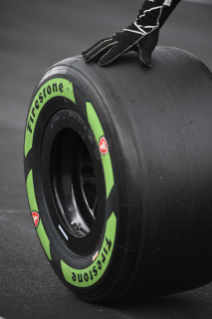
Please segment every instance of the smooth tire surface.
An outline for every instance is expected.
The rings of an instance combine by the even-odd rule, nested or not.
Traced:
[[[56,64],[48,70],[37,86],[31,100],[26,126],[24,157],[26,184],[30,207],[34,223],[40,240],[48,259],[57,275],[67,287],[83,299],[98,302],[113,302],[118,300],[150,297],[173,293],[195,288],[212,281],[212,251],[212,198],[211,194],[212,184],[212,75],[205,65],[190,54],[179,49],[158,47],[153,56],[154,67],[150,70],[140,64],[135,53],[127,54],[111,66],[102,68],[95,64],[86,64],[81,56],[67,59]]]

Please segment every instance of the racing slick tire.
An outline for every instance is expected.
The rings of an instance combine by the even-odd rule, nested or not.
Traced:
[[[38,84],[31,99],[26,125],[24,149],[24,161],[26,185],[30,208],[35,227],[42,246],[48,259],[56,274],[65,285],[78,296],[86,300],[96,302],[111,302],[156,296],[179,292],[195,288],[212,281],[212,146],[212,75],[205,65],[189,53],[175,48],[157,47],[153,55],[154,68],[148,69],[141,65],[135,53],[128,53],[111,66],[101,68],[96,64],[86,64],[81,56],[66,59],[56,64],[49,69]]]

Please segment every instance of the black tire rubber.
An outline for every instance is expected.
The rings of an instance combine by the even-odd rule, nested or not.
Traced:
[[[136,54],[131,53],[124,56],[111,66],[102,68],[95,64],[86,64],[81,56],[67,59],[56,64],[48,70],[37,86],[31,101],[26,124],[24,159],[26,183],[31,212],[41,243],[52,266],[58,276],[66,286],[81,298],[96,302],[114,302],[118,300],[158,296],[192,289],[212,281],[212,192],[212,74],[203,63],[190,54],[179,49],[158,47],[153,54],[153,69],[147,69],[141,65]]]

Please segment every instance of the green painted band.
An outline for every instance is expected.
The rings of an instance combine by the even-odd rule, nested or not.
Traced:
[[[104,136],[104,132],[98,117],[96,113],[94,108],[90,102],[86,102],[86,106],[88,121],[95,137],[97,144],[98,145],[99,145],[99,141],[102,136]],[[109,151],[105,156],[101,154],[101,158],[103,166],[105,180],[106,188],[106,197],[108,198],[112,188],[114,185],[114,178],[112,164],[111,159]]]
[[[38,227],[37,228],[37,233],[39,237],[41,243],[46,254],[50,261],[51,260],[52,260],[50,249],[50,242],[44,228],[41,218],[40,218]]]
[[[61,266],[64,277],[66,281],[75,286],[80,287],[88,287],[94,284],[101,278],[108,266],[112,253],[114,246],[115,237],[117,220],[115,215],[116,214],[112,213],[108,220],[106,225],[106,229],[103,243],[100,251],[95,253],[94,257],[97,256],[93,263],[88,267],[84,269],[77,270],[70,267],[65,262],[61,260]]]
[[[44,105],[51,99],[59,96],[64,97],[70,100],[76,104],[75,100],[73,86],[71,82],[65,79],[61,78],[55,78],[57,79],[52,79],[47,82],[40,88],[35,97],[32,103],[29,113],[26,126],[25,141],[25,158],[32,147],[35,128],[38,117]]]
[[[36,200],[34,188],[33,177],[33,173],[31,169],[30,171],[27,178],[26,185],[28,197],[30,208],[32,213],[32,211],[34,211],[38,212],[37,202]]]
[[[31,170],[28,175],[26,185],[29,202],[31,212],[36,211],[37,213],[39,212],[35,195],[33,179],[33,174],[32,170]],[[50,242],[43,226],[43,224],[41,218],[40,218],[38,226],[36,229],[40,240],[44,250],[50,261],[51,259],[52,261],[50,250]]]

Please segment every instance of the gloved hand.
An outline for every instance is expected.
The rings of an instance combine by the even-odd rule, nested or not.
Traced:
[[[159,29],[154,28],[148,33],[132,24],[127,28],[121,31],[114,34],[113,36],[99,41],[89,49],[85,50],[82,54],[86,62],[90,62],[97,61],[100,66],[104,66],[111,63],[121,55],[130,51],[136,51],[139,55],[140,60],[146,65],[150,67],[151,65],[151,56],[152,52],[157,45],[158,39]]]
[[[145,0],[137,18],[129,27],[118,32],[111,37],[102,40],[98,42],[90,48],[82,53],[83,56],[86,62],[97,61],[101,67],[111,63],[121,55],[130,51],[135,51],[139,53],[140,60],[146,65],[150,67],[151,65],[151,56],[152,52],[156,46],[158,41],[159,30],[180,1],[181,0]]]

